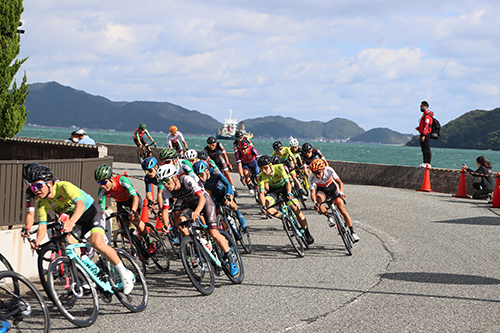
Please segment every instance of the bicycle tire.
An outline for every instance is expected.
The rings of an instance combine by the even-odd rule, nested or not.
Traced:
[[[294,183],[293,188],[293,193],[296,198],[297,198],[304,210],[307,210],[307,205],[306,207],[305,201],[303,197],[300,192],[300,190],[297,184]]]
[[[150,232],[149,230],[149,235],[152,242],[156,244],[156,248],[157,248],[155,253],[150,255],[151,258],[155,265],[163,272],[167,272],[170,267],[170,259],[168,250],[166,244],[163,239],[153,226],[148,223],[146,226],[149,226]]]
[[[343,221],[343,219],[338,212],[331,207],[332,213],[334,217],[338,232],[344,244],[349,255],[352,255],[352,240],[348,230]]]
[[[216,250],[220,260],[223,262],[222,268],[227,277],[235,284],[242,284],[244,277],[244,269],[241,257],[236,244],[232,238],[226,232],[221,230],[220,234],[225,237],[228,243],[229,247],[233,252],[233,256],[234,256],[236,260],[238,265],[239,271],[236,275],[232,276],[230,274],[230,270],[227,263],[224,262],[223,257],[222,249],[218,246],[216,242],[213,243],[216,245]]]
[[[61,256],[58,251],[56,245],[52,244],[53,243],[48,243],[41,248],[38,252],[37,266],[38,270],[38,274],[43,288],[45,292],[51,301],[55,304],[55,302],[50,291],[47,274],[48,274],[48,269],[50,265],[56,258]]]
[[[146,275],[146,261],[142,258],[139,245],[136,242],[136,238],[131,234],[129,230],[119,229],[114,232],[113,239],[113,247],[116,248],[121,249],[128,253],[136,262],[142,271],[143,275]],[[132,241],[129,240],[132,239]]]
[[[183,265],[190,280],[193,285],[198,291],[204,295],[208,295],[212,294],[215,287],[215,280],[214,269],[207,254],[200,244],[190,236],[186,236],[182,238],[181,245],[181,256]]]
[[[135,261],[128,253],[120,249],[115,249],[125,267],[135,275],[135,280],[134,287],[131,293],[127,295],[123,294],[120,290],[115,289],[115,293],[120,302],[127,308],[133,312],[141,312],[147,307],[149,294],[145,278],[137,263]],[[110,267],[110,275],[112,284],[116,286],[121,279],[119,274],[114,267]]]
[[[23,276],[13,271],[4,271],[0,273],[0,310],[3,315],[10,314],[6,319],[11,325],[12,331],[21,332],[35,331],[38,332],[50,332],[50,318],[48,309],[41,295],[34,285],[27,279]]]
[[[173,227],[169,232],[170,233],[161,233],[168,241],[173,252],[176,256],[176,260],[181,258],[180,244],[180,240],[181,238],[179,230],[177,227]],[[174,220],[171,213],[169,213],[169,222],[171,226],[174,226]],[[165,228],[167,227],[166,225]]]
[[[220,209],[220,214],[218,217],[219,229],[224,231],[232,238],[235,243],[236,241],[236,237],[234,227],[230,222],[229,220],[229,216],[235,221],[233,216],[231,216],[231,212],[229,208],[225,207],[224,207]],[[223,227],[222,222],[224,223],[226,228]]]
[[[141,150],[139,147],[137,150],[137,156],[140,164],[141,163],[142,163],[145,158],[146,158],[146,154],[144,153],[144,149],[142,153],[141,154]]]
[[[68,257],[59,257],[53,261],[49,267],[48,278],[49,287],[56,306],[67,319],[72,323],[80,327],[88,327],[95,323],[99,313],[99,303],[98,296],[94,283],[86,272],[76,262],[72,262]],[[83,286],[77,292],[82,293],[77,297],[71,289],[78,279],[79,279]],[[77,276],[73,276],[75,271]]]
[[[9,271],[13,271],[13,269],[10,263],[4,255],[0,253],[0,263],[1,263],[3,267],[0,266],[0,271],[4,271],[5,270]]]
[[[237,226],[238,230],[237,230],[239,238],[237,236],[237,241],[241,246],[245,252],[245,253],[250,254],[252,251],[252,245],[249,232],[248,227],[247,227],[245,232],[243,232],[243,228],[241,226],[240,221],[236,213],[236,212],[231,211],[231,215],[234,220],[237,221]]]
[[[304,248],[299,236],[298,235],[295,231],[295,229],[292,224],[293,223],[290,219],[290,217],[285,214],[282,214],[282,219],[283,227],[293,247],[300,257],[304,257],[305,253]]]
[[[294,218],[290,219],[293,224],[294,228],[294,232],[296,233],[303,245],[305,250],[309,250],[310,248],[310,246],[306,239],[304,232],[300,235],[296,232],[302,228],[298,221],[298,220],[294,212],[289,209],[289,214]]]

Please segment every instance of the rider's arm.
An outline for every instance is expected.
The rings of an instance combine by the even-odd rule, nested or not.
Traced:
[[[99,186],[98,193],[98,201],[99,205],[103,211],[106,210],[106,192],[100,187]]]
[[[84,202],[80,199],[79,199],[74,202],[75,206],[75,209],[73,213],[70,217],[65,223],[64,221],[64,231],[68,232],[72,230],[77,221],[78,221],[85,211],[86,209]]]
[[[206,202],[205,196],[204,195],[202,191],[198,191],[194,194],[198,197],[198,204],[192,215],[192,219],[195,220],[200,216],[201,212],[203,209]]]
[[[221,173],[219,173],[218,179],[226,186],[228,190],[227,194],[233,195],[234,192],[233,187],[226,177]]]

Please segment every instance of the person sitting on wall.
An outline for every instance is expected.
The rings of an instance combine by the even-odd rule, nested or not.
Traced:
[[[78,143],[82,144],[86,144],[95,145],[95,141],[89,137],[84,129],[80,129],[75,133],[79,135],[79,141]]]
[[[484,156],[480,156],[476,158],[476,163],[479,168],[475,171],[467,167],[465,163],[462,167],[468,172],[472,172],[484,175],[485,176],[475,175],[472,176],[481,177],[481,182],[474,182],[473,186],[477,191],[473,195],[473,199],[485,199],[491,196],[495,188],[495,184],[496,178],[492,176],[494,175],[491,169],[492,165],[489,161],[486,160]]]
[[[66,140],[65,139],[65,143],[78,143],[79,141],[80,136],[78,135],[76,131],[73,131],[71,134],[70,138]]]

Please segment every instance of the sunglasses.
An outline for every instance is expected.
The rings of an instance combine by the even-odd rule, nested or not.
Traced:
[[[152,167],[151,169],[145,170],[144,171],[146,174],[150,173],[154,170]]]
[[[161,162],[162,165],[174,163],[174,160],[165,160]]]
[[[172,178],[164,178],[166,179],[162,179],[161,182],[162,183],[165,185],[169,183]]]
[[[42,187],[43,189],[44,184],[46,184],[50,181],[45,181],[47,182],[43,182],[39,183],[39,182],[31,184],[30,186],[32,191],[34,192],[35,191],[41,191]]]
[[[105,180],[97,182],[99,185],[106,185],[108,180],[108,179]]]
[[[320,176],[323,170],[319,170],[313,173],[316,174],[314,175]]]

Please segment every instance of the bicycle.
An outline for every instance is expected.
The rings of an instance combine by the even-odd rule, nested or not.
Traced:
[[[10,326],[13,331],[23,332],[27,331],[50,332],[50,318],[48,309],[40,293],[30,281],[20,274],[11,269],[0,272],[0,323]],[[0,253],[1,262],[7,267],[12,267],[7,259]]]
[[[109,219],[116,217],[118,221],[120,229],[116,230],[113,235],[113,246],[124,250],[132,256],[140,265],[143,274],[146,275],[146,267],[150,264],[149,259],[163,272],[167,272],[170,267],[170,257],[165,243],[163,239],[152,225],[148,221],[144,224],[149,233],[150,240],[156,245],[156,251],[151,254],[148,251],[148,246],[145,237],[138,237],[133,229],[129,229],[126,224],[125,221],[130,213],[130,209],[127,207],[123,207],[123,210],[111,214],[105,219]]]
[[[218,230],[226,239],[231,250],[232,250],[234,258],[238,265],[239,271],[234,277],[230,275],[229,263],[223,259],[223,252],[217,244],[209,234],[206,226],[199,219],[195,222],[188,220],[179,224],[188,228],[189,232],[189,236],[182,237],[181,246],[181,256],[183,265],[190,280],[195,288],[204,295],[209,295],[213,292],[215,285],[215,275],[220,276],[222,270],[232,283],[238,284],[242,283],[244,276],[244,270],[242,261],[237,247],[233,240],[227,233],[222,230]]]
[[[305,257],[305,249],[309,249],[309,245],[305,237],[304,231],[302,229],[295,214],[291,209],[288,204],[288,199],[284,200],[283,194],[279,194],[278,198],[276,203],[268,208],[275,207],[275,206],[279,208],[278,210],[283,214],[281,218],[284,230],[285,230],[290,241],[293,247],[300,257]],[[265,214],[270,217],[269,213]]]
[[[161,222],[161,228],[156,224],[155,228],[160,236],[168,241],[171,247],[172,251],[176,256],[176,258],[181,258],[180,249],[180,242],[181,236],[179,231],[177,228],[173,228],[174,222],[173,214],[171,208],[168,213],[169,219],[169,223],[170,227],[164,223],[159,209],[157,210],[155,207],[156,202],[152,203],[147,203],[150,210],[153,215],[153,219],[157,221],[160,220]]]
[[[139,158],[139,163],[142,163],[145,158],[150,157],[156,157],[154,153],[151,148],[156,148],[156,144],[151,145],[145,144],[143,148],[138,148],[137,152],[138,160]]]
[[[335,221],[336,228],[344,244],[349,255],[352,255],[352,251],[353,239],[351,234],[348,228],[347,228],[343,217],[338,210],[335,204],[329,195],[325,203],[328,209],[329,209]]]
[[[133,312],[143,311],[147,306],[149,294],[144,276],[136,263],[128,253],[121,249],[116,249],[117,254],[126,268],[134,274],[134,287],[131,293],[127,295],[122,293],[123,284],[120,275],[114,266],[96,251],[93,260],[87,257],[79,256],[76,249],[90,248],[91,244],[83,243],[75,232],[62,232],[57,238],[65,241],[65,256],[57,258],[49,265],[48,280],[49,288],[57,307],[68,320],[79,327],[86,327],[95,323],[99,312],[99,294],[105,303],[110,303],[114,294],[124,306]],[[66,235],[73,235],[80,243],[68,244]]]
[[[221,203],[216,203],[217,208],[220,213],[217,218],[219,229],[222,227],[231,237],[235,243],[239,242],[245,253],[250,254],[252,250],[252,245],[249,233],[248,226],[245,232],[241,226],[240,221],[235,211],[232,211],[228,206]],[[226,196],[226,200],[228,200],[227,195]]]
[[[305,203],[305,200],[302,194],[298,185],[295,181],[292,181],[293,184],[292,189],[292,194],[297,198],[304,210],[307,210],[307,207]]]

